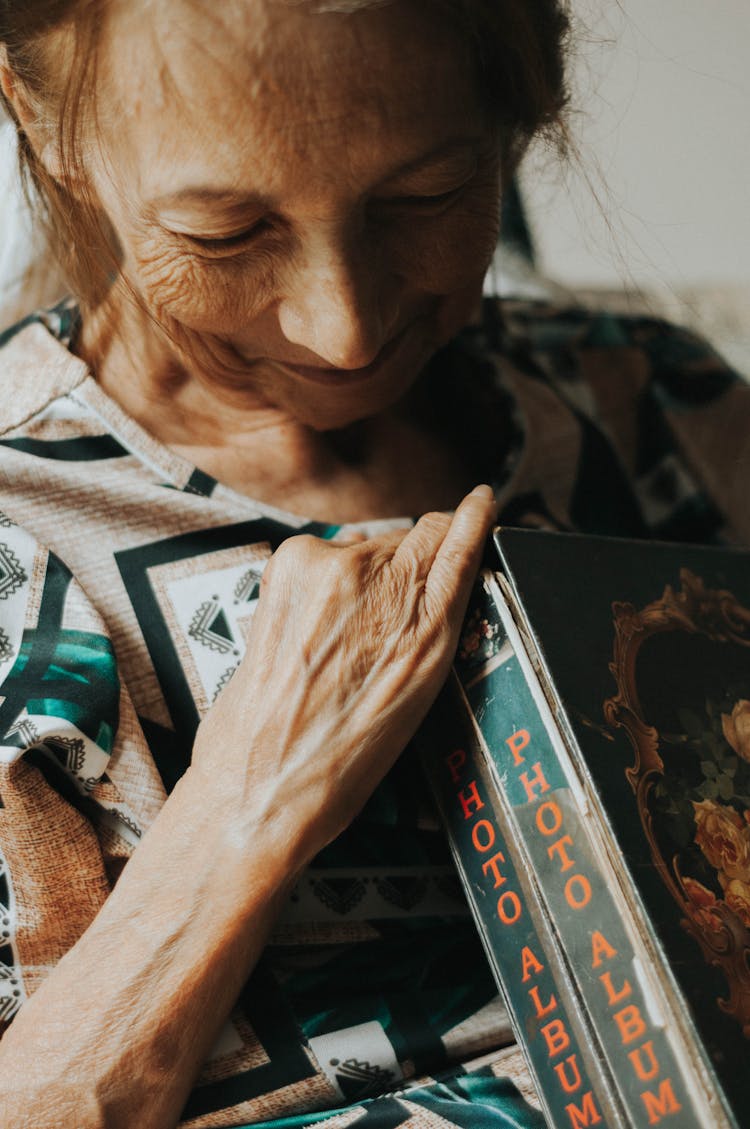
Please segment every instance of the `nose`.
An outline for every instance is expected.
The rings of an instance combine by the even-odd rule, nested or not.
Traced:
[[[395,330],[398,317],[398,308],[395,279],[389,288],[381,278],[376,254],[369,254],[364,239],[353,237],[346,241],[330,233],[322,233],[305,248],[286,280],[285,293],[278,307],[279,325],[286,339],[312,353],[327,365],[343,369],[359,369],[372,363]]]

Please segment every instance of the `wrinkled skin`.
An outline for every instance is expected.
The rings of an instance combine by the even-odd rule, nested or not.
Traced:
[[[478,105],[471,65],[459,45],[415,4],[396,3],[351,16],[318,13],[286,0],[162,0],[157,4],[117,0],[107,7],[98,106],[101,140],[87,151],[87,176],[122,245],[123,277],[104,306],[86,320],[78,347],[105,389],[158,438],[235,487],[267,502],[337,522],[454,508],[471,483],[461,459],[419,424],[420,378],[427,359],[472,316],[496,238],[499,146]],[[283,897],[301,868],[352,819],[411,737],[445,677],[495,506],[488,488],[465,499],[453,517],[431,511],[411,530],[339,547],[296,536],[283,544],[267,569],[243,664],[199,727],[192,762],[93,923],[15,1020],[0,1044],[0,1122],[9,1129],[52,1124],[65,1128],[173,1126],[214,1037],[260,953]],[[4,89],[54,174],[56,148],[0,66]]]
[[[266,569],[245,661],[198,732],[193,765],[211,781],[227,780],[232,806],[252,810],[251,796],[260,788],[268,794],[270,811],[298,792],[304,793],[316,850],[344,829],[410,738],[448,672],[469,590],[494,510],[489,488],[464,500],[453,520],[446,514],[426,514],[410,532],[396,531],[344,548],[305,535],[285,541]],[[247,765],[248,735],[252,735],[252,761]],[[313,576],[314,585],[301,580]]]
[[[425,362],[473,316],[496,241],[499,194],[499,141],[479,106],[471,60],[454,35],[420,13],[419,4],[397,3],[347,16],[314,12],[310,3],[174,0],[165,5],[115,4],[104,37],[106,84],[99,95],[100,147],[90,156],[90,178],[123,247],[124,272],[149,314],[136,311],[121,285],[85,331],[81,346],[104,387],[152,432],[218,478],[264,501],[330,522],[454,507],[472,481],[454,455],[421,428],[412,403]],[[205,187],[226,191],[226,197],[183,194]]]

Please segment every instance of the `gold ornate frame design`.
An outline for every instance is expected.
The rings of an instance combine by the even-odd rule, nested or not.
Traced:
[[[619,692],[604,703],[605,718],[610,725],[624,728],[635,752],[635,763],[625,771],[634,792],[641,823],[648,842],[653,864],[682,913],[682,926],[699,945],[707,962],[722,971],[728,983],[728,998],[717,1000],[720,1008],[740,1022],[744,1036],[750,1039],[750,931],[722,900],[716,903],[714,927],[710,929],[701,919],[701,910],[687,897],[677,855],[667,861],[660,852],[652,823],[649,796],[656,783],[665,776],[663,762],[659,752],[659,732],[644,719],[637,691],[636,670],[640,649],[647,640],[656,634],[675,631],[703,635],[713,642],[730,643],[750,649],[750,611],[741,605],[730,591],[707,589],[702,579],[686,569],[681,569],[679,592],[667,585],[661,598],[639,611],[630,603],[613,603],[615,636],[613,662],[609,665]]]

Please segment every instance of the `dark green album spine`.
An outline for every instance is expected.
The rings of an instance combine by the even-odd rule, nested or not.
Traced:
[[[460,876],[484,947],[538,1088],[551,1129],[584,1129],[589,1126],[616,1129],[629,1125],[613,1095],[613,1089],[590,1042],[569,979],[555,949],[554,936],[538,906],[534,888],[525,869],[517,869],[506,831],[507,820],[497,803],[496,785],[488,770],[475,727],[457,681],[450,680],[418,736],[422,759],[440,810]]]
[[[499,588],[484,583],[485,619],[493,623],[504,639],[503,654],[480,670],[461,671],[464,692],[478,731],[499,804],[508,819],[507,834],[517,868],[530,867],[540,893],[543,910],[557,934],[567,966],[630,1123],[638,1129],[660,1125],[667,1129],[705,1129],[707,1105],[695,1088],[689,1058],[673,1044],[663,1001],[646,971],[647,957],[622,899],[617,897],[612,869],[586,825],[594,817],[580,791],[565,773],[565,746]]]

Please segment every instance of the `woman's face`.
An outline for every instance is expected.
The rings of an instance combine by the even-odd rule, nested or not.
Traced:
[[[471,318],[495,244],[498,224],[499,165],[497,137],[482,115],[467,49],[414,3],[397,2],[350,14],[317,11],[305,0],[178,0],[142,5],[123,0],[111,13],[105,36],[99,108],[101,149],[92,170],[95,188],[121,242],[125,274],[159,325],[177,342],[180,362],[189,374],[248,406],[273,406],[317,430],[336,428],[382,412],[403,397],[433,352]]]

